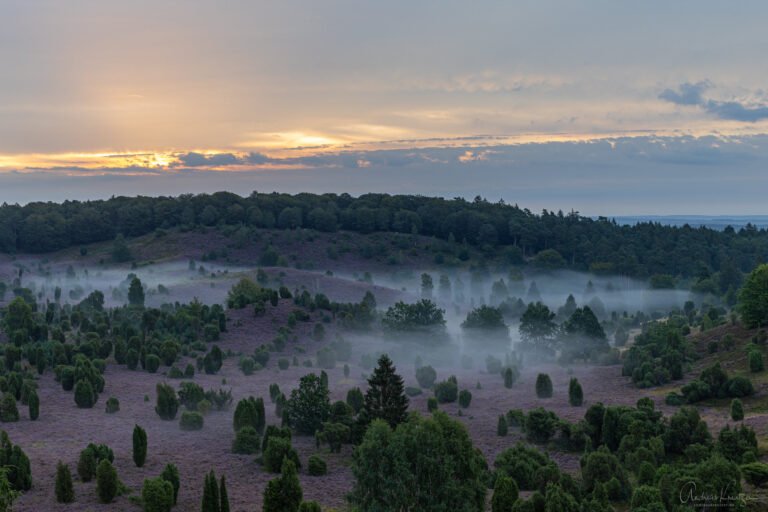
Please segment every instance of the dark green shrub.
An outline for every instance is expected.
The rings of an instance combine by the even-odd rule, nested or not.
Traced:
[[[460,390],[458,397],[458,402],[460,407],[465,408],[469,407],[472,399],[472,395],[470,391],[466,390]]]
[[[220,369],[223,363],[223,354],[221,350],[218,346],[214,345],[211,349],[205,356],[203,359],[203,367],[206,374],[216,374]]]
[[[180,420],[180,426],[181,430],[190,431],[197,430],[201,430],[203,427],[204,419],[202,415],[198,412],[194,411],[183,411]]]
[[[416,378],[418,383],[421,388],[429,389],[433,386],[437,376],[436,372],[432,366],[424,366],[416,369]]]
[[[311,455],[308,460],[308,471],[309,475],[314,476],[323,476],[327,474],[327,467],[326,463],[324,459],[317,455]]]
[[[538,443],[545,443],[549,441],[555,433],[558,425],[558,418],[552,411],[548,411],[542,408],[538,408],[530,411],[526,417],[525,424],[525,430],[527,438],[533,442]]]
[[[580,384],[576,378],[571,378],[569,384],[569,405],[577,407],[583,405],[583,392],[582,388]]]
[[[427,401],[427,408],[430,413],[434,412],[439,409],[438,408],[438,402],[437,398],[433,397],[429,397]]]
[[[74,502],[75,498],[74,490],[71,473],[68,466],[59,461],[57,465],[55,487],[55,492],[57,503],[70,503]]]
[[[111,414],[118,412],[120,409],[119,400],[115,397],[110,397],[106,402],[106,413]]]
[[[233,426],[236,431],[247,426],[252,427],[260,433],[264,430],[266,420],[264,402],[261,396],[257,399],[251,396],[247,398],[240,400],[237,405],[234,413]]]
[[[271,437],[281,437],[287,439],[289,442],[292,438],[291,429],[287,427],[280,427],[273,425],[269,425],[266,429],[264,435],[262,439],[262,443],[261,448],[262,452],[266,450],[267,444]]]
[[[172,504],[175,505],[177,501],[180,484],[180,480],[178,468],[173,464],[168,463],[164,468],[160,476],[162,479],[171,484],[172,492]]]
[[[744,417],[744,412],[742,402],[737,398],[732,400],[730,407],[730,414],[733,421],[742,421]]]
[[[260,452],[261,436],[257,430],[252,426],[248,425],[237,430],[232,446],[233,453],[244,454],[254,454]]]
[[[646,485],[641,485],[634,490],[631,499],[631,506],[632,510],[653,510],[649,507],[660,507],[664,511],[664,507],[660,491],[657,487]],[[612,485],[615,487],[616,484]]]
[[[29,394],[28,399],[27,397],[28,402],[29,414],[30,420],[34,421],[38,419],[39,415],[39,398],[37,392],[33,389]]]
[[[281,465],[279,471],[281,476],[270,481],[265,488],[264,495],[262,512],[297,512],[301,504],[303,495],[297,473],[297,467],[291,460],[287,459]]]
[[[97,396],[92,386],[90,381],[84,379],[76,382],[74,390],[75,402],[79,408],[92,408],[96,401]]]
[[[77,467],[77,471],[81,481],[86,482],[91,481],[96,474],[98,464],[103,460],[114,461],[114,456],[113,451],[107,446],[103,444],[97,445],[93,444],[89,444],[80,454]]]
[[[291,445],[291,441],[282,437],[271,436],[268,440],[266,447],[263,453],[263,463],[266,470],[273,473],[280,472],[284,459],[292,461],[296,467],[300,467],[298,455],[296,451]]]
[[[299,507],[298,512],[322,512],[321,506],[315,501],[311,501],[309,502],[302,502]]]
[[[536,382],[536,394],[538,398],[551,398],[553,393],[553,388],[551,380],[548,374],[538,374]]]
[[[240,358],[239,366],[244,375],[249,376],[253,374],[255,370],[256,363],[252,357],[246,357],[248,356]]]
[[[137,370],[139,363],[139,352],[134,349],[129,349],[126,355],[126,364],[129,370]]]
[[[278,384],[274,383],[272,383],[269,387],[270,398],[272,403],[275,403],[278,396],[279,397],[281,393],[281,392]]]
[[[494,467],[496,467],[500,475],[505,475],[512,478],[521,490],[533,490],[537,488],[536,474],[541,474],[547,468],[557,471],[557,465],[548,456],[537,449],[519,442],[516,445],[503,451],[499,454],[494,462]]]
[[[150,373],[156,373],[161,363],[161,359],[157,355],[153,354],[148,354],[145,359],[145,369]]]
[[[170,512],[174,503],[174,489],[173,484],[162,477],[145,479],[143,483],[141,494],[144,512]]]
[[[512,511],[514,505],[517,501],[519,496],[519,491],[514,479],[504,475],[500,475],[496,479],[494,486],[492,499],[491,503],[492,507],[492,512],[508,512]]]
[[[278,366],[280,370],[287,370],[290,366],[290,361],[286,358],[280,358],[278,361]]]
[[[436,397],[439,403],[451,403],[456,401],[458,396],[458,388],[457,383],[451,380],[448,380],[437,383],[434,388],[435,397]]]
[[[757,462],[741,465],[741,472],[747,482],[756,487],[761,487],[768,482],[768,464]]]
[[[684,397],[679,394],[675,392],[671,392],[666,395],[665,400],[665,404],[671,406],[679,406],[684,405],[685,401]]]
[[[351,406],[355,413],[357,413],[363,408],[364,404],[364,396],[361,390],[358,387],[351,389],[347,392],[346,403]]]
[[[518,372],[516,368],[508,367],[504,369],[502,375],[504,380],[504,384],[505,388],[510,389],[514,386],[514,384],[518,377]]]
[[[219,493],[219,489],[214,471],[212,470],[205,476],[201,512],[220,512],[221,505]]]
[[[405,394],[409,397],[413,397],[418,396],[422,394],[422,390],[420,387],[416,387],[406,386],[404,392],[405,390]]]
[[[107,504],[112,502],[117,494],[118,488],[118,481],[116,469],[115,469],[108,459],[102,459],[99,463],[96,470],[96,489],[99,500],[102,503]]]
[[[179,401],[175,390],[169,385],[162,383],[158,383],[156,387],[157,399],[155,410],[161,419],[169,421],[175,419],[179,406]]]
[[[133,449],[132,454],[134,463],[138,467],[142,467],[145,463],[147,452],[147,446],[148,444],[146,431],[138,425],[135,425],[132,436],[132,443]]]
[[[0,421],[5,422],[14,422],[19,420],[19,413],[17,408],[16,399],[12,393],[6,392],[0,400]]]
[[[755,350],[751,350],[749,353],[749,367],[751,372],[754,373],[760,372],[764,370],[764,363],[761,351]]]
[[[506,416],[506,420],[509,427],[523,427],[525,422],[525,413],[520,409],[512,409],[507,412]]]
[[[497,435],[502,437],[508,435],[508,426],[507,421],[505,415],[500,415],[498,419],[497,426]]]
[[[179,403],[189,410],[192,411],[198,410],[198,405],[203,399],[204,401],[206,395],[204,389],[199,385],[193,382],[182,382],[179,387],[178,394]]]

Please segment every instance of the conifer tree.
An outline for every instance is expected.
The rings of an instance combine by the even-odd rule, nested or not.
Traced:
[[[364,403],[364,414],[366,421],[370,422],[375,419],[383,419],[393,428],[406,420],[409,401],[404,391],[404,385],[402,377],[396,373],[396,369],[389,357],[385,354],[379,358],[378,366],[368,380],[369,387],[366,393]]]
[[[281,476],[270,481],[267,485],[264,492],[263,508],[263,512],[297,512],[302,502],[303,494],[298,477],[295,464],[286,457],[282,463]]]
[[[583,392],[582,388],[580,384],[576,378],[571,378],[569,384],[569,405],[577,407],[583,405]]]
[[[230,512],[230,508],[226,486],[225,476],[223,475],[220,480],[220,488],[219,492],[220,498],[220,508],[219,512]]]
[[[133,432],[133,460],[137,467],[142,467],[146,459],[147,449],[147,435],[145,430],[138,425],[135,425]]]
[[[72,503],[75,499],[72,477],[68,465],[63,464],[60,460],[57,465],[55,488],[55,493],[57,502],[62,503]]]
[[[201,512],[220,512],[220,502],[218,484],[214,471],[212,470],[205,476]]]

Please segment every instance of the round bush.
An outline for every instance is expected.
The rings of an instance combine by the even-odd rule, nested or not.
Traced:
[[[78,381],[75,385],[75,402],[79,408],[91,408],[96,402],[97,396],[90,381],[84,379]]]
[[[317,455],[311,455],[308,460],[308,471],[309,475],[314,476],[322,476],[327,474],[327,467],[326,463],[324,459]]]
[[[174,502],[174,489],[172,483],[160,477],[146,479],[144,481],[141,494],[144,512],[170,512]]]
[[[439,403],[451,403],[457,401],[458,391],[458,387],[456,383],[450,379],[446,381],[442,381],[435,385],[434,392]]]
[[[261,437],[258,431],[252,426],[244,426],[237,431],[233,442],[232,449],[233,453],[244,454],[254,454],[260,452]]]
[[[433,386],[437,376],[436,372],[433,367],[429,366],[425,366],[416,369],[416,378],[418,383],[421,388],[429,389]]]
[[[280,358],[278,361],[278,366],[280,370],[286,370],[288,369],[290,365],[290,361],[288,359],[284,358]]]
[[[19,420],[19,414],[16,402],[16,399],[12,393],[6,392],[0,401],[0,421],[5,422],[14,422]]]
[[[119,400],[115,397],[110,397],[106,402],[106,413],[112,414],[118,412],[120,409]]]
[[[459,391],[458,400],[460,407],[465,408],[469,407],[472,399],[472,395],[470,391],[466,390]]]
[[[157,355],[153,354],[148,354],[145,359],[145,369],[150,373],[156,373],[161,363],[160,359]]]
[[[438,408],[438,402],[437,398],[433,397],[429,397],[427,401],[427,408],[429,412],[433,412],[437,410]]]
[[[201,430],[203,427],[204,420],[203,416],[199,412],[193,411],[183,411],[180,420],[180,429],[187,431]]]

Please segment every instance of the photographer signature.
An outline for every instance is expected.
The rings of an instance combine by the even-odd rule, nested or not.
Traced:
[[[708,504],[711,506],[716,503],[718,507],[723,507],[734,506],[735,503],[747,504],[748,502],[757,500],[757,498],[741,492],[734,494],[729,492],[729,488],[730,484],[720,489],[720,493],[706,492],[697,493],[696,482],[691,481],[682,486],[679,497],[682,504]]]

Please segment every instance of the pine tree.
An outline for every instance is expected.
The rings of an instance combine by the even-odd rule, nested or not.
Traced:
[[[264,492],[263,508],[262,512],[297,512],[302,501],[303,494],[298,477],[295,464],[287,458],[283,460],[281,472],[281,476],[270,481],[267,485]]]
[[[138,425],[135,425],[133,432],[133,460],[137,467],[142,467],[146,459],[147,449],[147,435],[145,430]]]
[[[396,369],[388,356],[384,354],[379,359],[378,366],[368,380],[369,387],[365,395],[364,408],[364,415],[369,422],[375,419],[382,419],[388,422],[392,428],[405,421],[409,402],[404,392],[404,386],[402,377],[396,373]]]
[[[55,493],[57,502],[62,503],[72,503],[75,499],[72,477],[68,465],[63,464],[60,460],[57,465],[55,488]]]
[[[219,512],[230,512],[230,508],[226,486],[225,476],[223,475],[220,480],[220,489],[219,493],[220,497],[220,508]]]
[[[202,512],[220,512],[220,503],[218,485],[214,471],[212,470],[205,476],[202,504]]]

